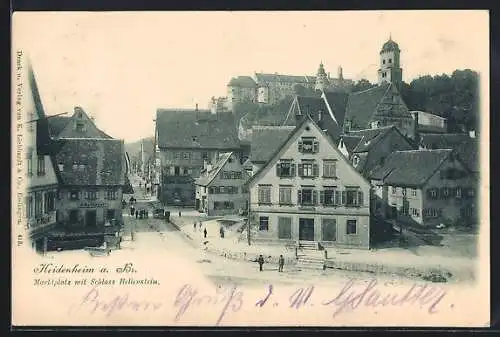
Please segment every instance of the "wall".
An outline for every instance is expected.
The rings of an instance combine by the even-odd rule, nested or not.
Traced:
[[[81,225],[85,225],[85,214],[87,210],[96,210],[97,226],[104,226],[106,215],[108,209],[113,209],[115,213],[114,217],[118,222],[122,222],[122,207],[121,203],[123,196],[121,187],[116,187],[117,193],[116,199],[112,200],[108,200],[105,198],[108,188],[100,186],[96,187],[97,197],[95,200],[85,200],[82,192],[92,190],[93,186],[87,187],[61,187],[57,204],[58,220],[70,226],[77,227],[79,225],[71,224],[69,222],[69,218],[70,210],[77,209],[80,221],[82,221]],[[79,200],[70,200],[70,191],[75,190],[79,191]]]
[[[329,142],[324,133],[311,123],[306,123],[287,143],[278,158],[274,158],[257,179],[250,187],[250,204],[251,212],[261,214],[273,214],[279,212],[285,214],[319,214],[338,216],[337,227],[341,226],[347,216],[358,220],[359,226],[367,226],[362,230],[358,230],[358,234],[344,238],[340,236],[337,240],[343,240],[345,244],[359,245],[365,247],[369,241],[370,188],[370,184],[357,173],[337,149],[335,145]],[[321,190],[323,186],[335,186],[342,191],[347,186],[359,186],[363,194],[363,205],[359,207],[347,207],[343,206],[331,207],[326,207],[319,205],[312,207],[307,211],[297,205],[297,192],[301,185],[313,186],[316,191]],[[302,178],[298,176],[287,178],[278,177],[276,173],[276,162],[280,159],[293,159],[296,164],[302,159],[315,159],[319,169],[319,176],[314,178]],[[303,154],[298,151],[298,141],[302,136],[315,137],[319,142],[319,152],[312,154]],[[272,185],[271,194],[271,205],[258,205],[258,188],[259,184]],[[292,190],[291,196],[292,206],[279,206],[279,184],[291,186]],[[323,178],[323,159],[336,160],[337,178]],[[309,132],[304,128],[309,126]]]
[[[387,206],[389,207],[396,206],[398,211],[400,211],[403,205],[405,199],[408,203],[409,211],[408,215],[398,214],[398,221],[409,222],[415,222],[419,224],[423,224],[422,201],[422,190],[419,188],[413,188],[409,187],[405,189],[399,186],[394,186],[386,185],[387,193]],[[418,209],[418,215],[413,213],[411,209]],[[390,213],[390,208],[388,210]]]
[[[247,208],[248,194],[244,192],[243,185],[249,178],[241,163],[238,155],[233,153],[230,159],[225,164],[223,168],[219,171],[217,175],[209,185],[209,187],[222,186],[238,187],[238,194],[220,194],[208,193],[207,198],[209,215],[237,214],[240,208],[243,210]],[[223,202],[226,201],[230,201],[234,203],[234,209],[216,210],[214,208],[214,202]],[[230,171],[241,172],[241,179],[224,179],[221,173],[224,171]]]
[[[474,209],[472,222],[476,224],[477,208],[477,201],[476,197],[470,198],[466,198],[463,192],[461,197],[451,196],[445,199],[431,199],[427,194],[427,190],[434,187],[438,188],[445,187],[451,188],[455,187],[470,188],[475,188],[475,195],[477,195],[478,189],[478,180],[471,174],[463,178],[455,180],[441,179],[439,171],[450,168],[465,169],[463,165],[457,161],[446,161],[440,168],[429,180],[424,187],[423,194],[423,199],[422,206],[424,209],[429,208],[433,208],[442,209],[442,217],[424,217],[424,224],[430,226],[435,225],[446,219],[451,220],[454,224],[461,219],[461,208],[470,207]]]

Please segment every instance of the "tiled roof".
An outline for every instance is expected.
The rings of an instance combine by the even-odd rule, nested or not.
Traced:
[[[361,140],[353,150],[353,152],[367,152],[379,141],[383,138],[391,131],[397,128],[394,126],[388,126],[384,127],[377,128],[352,131],[347,134],[351,136],[361,137]]]
[[[50,118],[49,119],[49,128],[51,137],[57,137],[59,134],[65,127],[69,122],[71,119],[71,117],[61,116],[55,116]]]
[[[252,129],[252,137],[251,150],[249,158],[252,162],[264,162],[268,161],[276,150],[279,149],[296,127],[290,126],[254,126]]]
[[[59,136],[59,135],[70,121],[72,120],[72,117],[60,116],[49,116],[48,120],[50,136],[54,138]],[[103,131],[96,127],[98,134],[98,136],[107,139],[112,139],[112,137],[107,134]],[[94,135],[90,135],[83,133],[84,134],[77,133],[75,138],[95,138]]]
[[[320,97],[296,96],[296,101],[301,114],[304,116],[309,115],[315,123],[319,125],[321,129],[326,130],[329,136],[337,143],[342,133],[342,129],[333,119],[330,114],[327,106],[324,99]],[[319,114],[321,110],[321,119],[320,121]]]
[[[392,153],[385,159],[384,164],[373,169],[369,174],[371,179],[383,180],[387,185],[404,186],[423,186],[427,181],[436,171],[443,161],[447,159],[453,150],[447,149],[442,149],[438,150],[423,150],[401,151],[396,151]]]
[[[219,159],[213,166],[210,170],[210,171],[201,176],[195,180],[195,184],[203,186],[208,186],[217,175],[226,163],[231,156],[232,156],[233,152],[227,152],[229,153],[224,153],[220,154]]]
[[[239,77],[232,78],[228,84],[228,86],[233,86],[249,88],[255,88],[257,84],[255,82],[250,76],[237,76]]]
[[[453,134],[448,133],[442,134],[427,134],[421,134],[421,143],[425,145],[427,148],[434,149],[456,148],[463,143],[467,142],[471,139],[468,134],[463,134],[459,133]]]
[[[212,149],[239,149],[239,142],[237,128],[232,113],[223,113],[213,114],[209,111],[203,110],[185,110],[157,109],[156,123],[158,132],[158,146],[161,148],[189,148]]]
[[[348,152],[351,153],[354,149],[359,143],[363,137],[359,136],[343,135],[342,138],[344,144]]]
[[[446,128],[438,127],[440,126],[422,124],[418,124],[417,128],[417,132],[422,133],[440,133],[442,134],[447,132],[447,130]]]
[[[276,82],[299,83],[316,83],[316,77],[306,75],[302,76],[290,75],[276,74],[256,73],[255,75],[258,83],[263,84],[271,82]]]
[[[385,84],[363,91],[349,94],[347,105],[345,118],[351,121],[352,127],[358,126],[358,128],[365,128],[367,127],[379,104],[389,88],[390,84],[385,83]]]
[[[337,121],[342,129],[343,125],[349,95],[347,93],[339,92],[330,92],[326,91],[324,92],[326,100],[332,111]]]
[[[124,146],[123,141],[119,140],[99,139],[64,139],[62,147],[55,157],[57,165],[59,166],[62,178],[62,183],[66,185],[83,185],[95,186],[109,185],[125,185],[125,163]]]

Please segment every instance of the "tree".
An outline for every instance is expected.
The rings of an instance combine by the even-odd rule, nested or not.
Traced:
[[[369,81],[365,79],[361,79],[353,85],[352,90],[352,92],[357,92],[367,90],[372,88],[376,86],[376,84],[373,84],[369,82]]]

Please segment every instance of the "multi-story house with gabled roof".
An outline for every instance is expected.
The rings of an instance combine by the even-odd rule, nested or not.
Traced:
[[[308,114],[303,119],[274,152],[262,167],[247,183],[250,193],[250,241],[266,240],[286,244],[299,242],[303,246],[307,245],[315,247],[326,246],[347,247],[368,249],[370,245],[370,183],[350,165],[347,159],[342,155],[333,141],[312,119]]]

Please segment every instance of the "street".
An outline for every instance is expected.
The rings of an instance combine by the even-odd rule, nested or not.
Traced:
[[[371,278],[372,274],[351,271],[331,270],[297,270],[296,268],[284,266],[284,272],[278,274],[278,266],[270,263],[265,263],[261,273],[256,262],[250,262],[230,260],[221,256],[204,251],[197,240],[190,239],[170,223],[163,219],[154,219],[152,215],[155,200],[147,196],[143,187],[139,187],[137,178],[131,179],[135,192],[134,196],[137,200],[136,209],[148,209],[149,217],[145,219],[138,219],[130,216],[129,205],[124,210],[124,227],[122,249],[130,249],[151,250],[157,248],[189,260],[198,265],[201,272],[207,277],[217,284],[226,283],[233,283],[258,286],[271,283],[276,284],[293,284],[313,281],[317,284],[337,284],[350,278],[359,279]],[[207,218],[202,218],[198,212],[192,209],[185,209],[181,208],[182,216],[202,221]],[[395,283],[402,283],[411,282],[411,280],[391,275],[380,275],[379,278]],[[179,207],[165,209],[171,212],[171,216],[178,216]],[[135,232],[132,242],[131,231]],[[212,238],[215,234],[209,233]],[[124,200],[128,200],[129,196]]]

